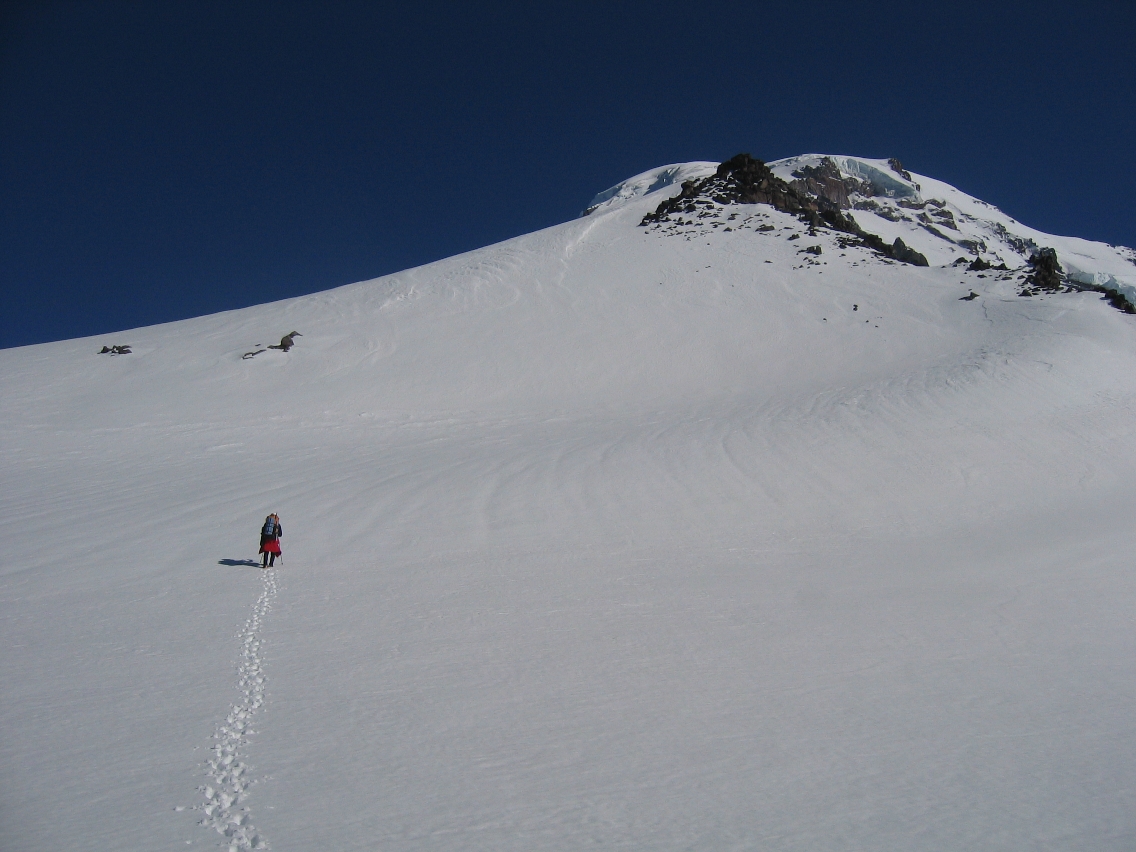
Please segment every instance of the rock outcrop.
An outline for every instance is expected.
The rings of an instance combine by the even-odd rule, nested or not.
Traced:
[[[282,337],[279,344],[268,345],[267,349],[288,352],[295,344],[294,337],[304,336],[297,331],[292,331]],[[243,354],[242,360],[248,360],[266,351],[263,347]]]
[[[731,204],[768,204],[776,209],[796,216],[813,228],[823,227],[852,235],[862,244],[890,258],[915,265],[928,266],[927,258],[907,246],[899,238],[891,245],[876,235],[863,231],[852,217],[841,211],[851,206],[851,193],[869,194],[877,191],[869,182],[843,177],[834,161],[827,159],[818,167],[804,167],[793,175],[797,178],[791,183],[776,176],[765,163],[743,152],[719,165],[715,174],[697,181],[684,181],[678,195],[665,200],[652,212],[645,215],[639,225],[665,222],[672,215],[696,214]]]
[[[917,266],[927,267],[929,264],[927,258],[921,253],[906,245],[901,238],[897,237],[894,242],[891,248],[891,256],[897,260]]]
[[[801,194],[819,199],[839,209],[853,208],[852,195],[872,196],[884,193],[869,181],[845,176],[832,158],[825,157],[819,166],[802,166],[793,172],[794,181],[790,184]]]
[[[294,338],[298,336],[303,336],[297,331],[293,331],[282,337],[279,345],[269,345],[269,349],[281,350],[285,352],[289,351],[294,344]]]
[[[898,158],[889,158],[888,164],[891,169],[908,181],[912,181],[912,177],[909,171],[905,170]]]
[[[1136,306],[1116,288],[1099,284],[1085,283],[1066,276],[1062,270],[1055,249],[1046,247],[1039,250],[1028,260],[1031,271],[1019,293],[1020,296],[1033,296],[1042,293],[1051,293],[1077,291],[1086,291],[1100,293],[1103,299],[1116,309],[1129,314],[1136,314]]]
[[[687,181],[683,183],[679,194],[662,202],[654,212],[646,215],[640,224],[662,221],[672,213],[696,213],[700,204],[768,204],[781,211],[796,214],[817,212],[819,207],[816,201],[803,196],[787,183],[773,174],[765,163],[744,152],[720,164],[715,174],[698,181]]]
[[[1027,279],[1027,284],[1029,288],[1040,291],[1059,292],[1064,289],[1066,281],[1057,258],[1056,250],[1049,248],[1042,248],[1030,258],[1029,263],[1032,269]]]

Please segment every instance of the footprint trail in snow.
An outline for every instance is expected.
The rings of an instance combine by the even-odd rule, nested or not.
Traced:
[[[253,718],[264,702],[265,677],[260,652],[262,642],[260,630],[277,592],[277,577],[274,569],[263,571],[263,589],[240,636],[241,648],[238,678],[241,700],[232,706],[224,721],[219,724],[215,733],[212,755],[206,764],[207,783],[199,788],[206,800],[196,808],[205,814],[199,825],[214,829],[226,839],[220,846],[234,852],[245,850],[266,850],[270,847],[253,825],[250,810],[244,804],[253,781],[249,776],[249,767],[242,761],[242,749],[254,732],[250,727]]]

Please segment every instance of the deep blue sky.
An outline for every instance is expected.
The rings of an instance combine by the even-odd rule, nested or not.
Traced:
[[[596,192],[650,167],[696,159],[721,160],[743,150],[767,160],[810,151],[898,157],[911,169],[946,180],[1042,230],[1136,246],[1136,182],[1130,162],[1136,136],[1136,16],[1129,4],[961,3],[460,3],[104,2],[4,3],[0,11],[0,347],[110,332],[308,293],[421,264],[573,218]]]

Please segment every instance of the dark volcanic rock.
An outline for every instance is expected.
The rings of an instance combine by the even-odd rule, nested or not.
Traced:
[[[1102,298],[1116,309],[1129,314],[1136,314],[1136,307],[1119,290],[1102,285],[1086,284],[1070,280],[1062,272],[1055,250],[1051,248],[1042,248],[1029,259],[1033,272],[1027,277],[1019,296],[1032,296],[1044,292],[1067,292],[1073,290],[1096,292],[1102,294]]]
[[[922,254],[907,246],[901,238],[897,237],[892,246],[891,256],[897,260],[914,265],[926,267],[929,266],[927,258]]]
[[[873,201],[872,197],[893,197],[895,191],[868,180],[845,176],[832,158],[824,157],[819,166],[802,166],[794,171],[791,186],[803,195],[820,199],[839,209],[857,208],[881,212],[879,205]],[[908,209],[923,210],[927,203],[922,201],[899,198],[897,204]],[[948,211],[932,211],[935,216],[950,217],[947,227],[955,228],[953,217]],[[862,196],[854,205],[852,199],[853,193]],[[910,174],[901,172],[909,181]]]
[[[949,210],[939,207],[932,207],[931,202],[927,202],[927,206],[932,208],[926,213],[920,214],[920,220],[927,224],[949,229],[957,232],[959,229],[953,213]]]
[[[893,244],[889,244],[877,235],[861,232],[862,243],[887,257],[916,266],[930,266],[924,255],[907,246],[898,236]]]
[[[1045,291],[1056,292],[1062,290],[1065,280],[1055,250],[1051,248],[1042,248],[1030,258],[1029,263],[1033,270],[1027,279],[1028,285],[1032,288]]]
[[[813,229],[822,227],[853,235],[860,243],[890,258],[915,265],[928,266],[926,258],[899,240],[890,245],[876,235],[863,231],[851,216],[842,212],[842,207],[848,207],[850,193],[875,194],[877,188],[869,183],[843,177],[833,161],[827,157],[818,167],[804,167],[793,174],[799,177],[790,184],[776,176],[765,163],[744,152],[720,164],[714,174],[700,180],[684,182],[678,195],[661,202],[654,212],[645,215],[639,225],[666,222],[672,214],[680,214],[677,224],[685,224],[681,214],[712,211],[717,205],[742,204],[767,204],[778,210],[795,215]]]
[[[1130,302],[1118,291],[1105,288],[1100,288],[1104,299],[1113,307],[1123,312],[1130,314],[1136,314],[1136,307]]]
[[[852,206],[850,196],[854,191],[864,195],[872,195],[876,193],[870,183],[843,177],[835,162],[826,156],[818,167],[803,166],[792,173],[796,180],[790,185],[801,194],[822,199],[837,209],[848,209]]]
[[[662,202],[654,212],[646,215],[640,224],[663,221],[671,214],[694,212],[700,201],[721,204],[768,204],[779,210],[795,214],[816,213],[820,208],[818,201],[804,196],[783,180],[775,176],[765,163],[744,152],[720,164],[715,174],[701,180],[684,182],[678,195]]]
[[[952,265],[967,265],[968,271],[983,272],[988,270],[1001,271],[1009,271],[1009,267],[1003,262],[995,265],[980,257],[975,257],[968,265],[965,258],[961,258]]]
[[[271,345],[267,348],[272,349],[281,350],[285,352],[289,351],[294,344],[294,337],[299,336],[303,336],[298,331],[293,331],[281,338],[280,345]]]
[[[892,170],[903,177],[908,181],[912,180],[911,174],[903,168],[902,164],[898,158],[889,158],[888,163]]]

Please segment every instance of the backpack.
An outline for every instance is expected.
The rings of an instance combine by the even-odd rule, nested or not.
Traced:
[[[275,517],[269,516],[264,523],[262,530],[261,535],[265,537],[274,537],[276,532],[277,523]]]

